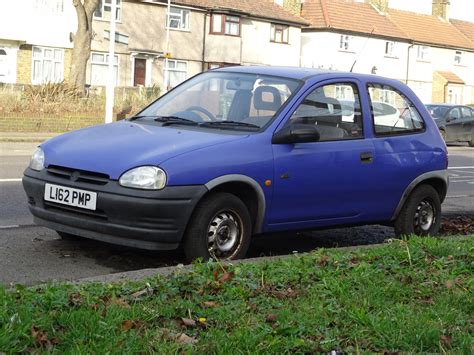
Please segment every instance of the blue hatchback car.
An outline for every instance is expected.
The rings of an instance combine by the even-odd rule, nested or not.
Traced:
[[[155,250],[183,247],[187,259],[203,258],[234,259],[244,257],[253,235],[282,231],[369,224],[392,224],[397,234],[437,234],[440,225],[441,205],[448,188],[447,150],[436,125],[421,102],[409,88],[398,81],[375,76],[297,68],[257,67],[232,67],[205,72],[186,81],[129,119],[111,124],[87,128],[61,135],[42,144],[37,150],[24,174],[23,183],[35,222],[55,230],[63,237],[78,236],[126,246]]]

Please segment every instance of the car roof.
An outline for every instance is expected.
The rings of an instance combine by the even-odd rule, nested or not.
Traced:
[[[239,73],[245,73],[275,76],[289,78],[289,79],[306,80],[320,76],[323,77],[330,77],[334,78],[339,77],[359,78],[357,79],[366,78],[381,78],[380,76],[347,72],[309,68],[293,67],[271,66],[231,66],[217,69],[213,69],[213,71],[217,71]],[[383,78],[389,80],[391,79],[385,78]]]

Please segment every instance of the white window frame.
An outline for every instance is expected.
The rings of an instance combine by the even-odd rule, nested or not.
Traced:
[[[431,52],[431,48],[428,46],[422,45],[418,45],[417,48],[417,60],[422,61],[428,61],[430,60]]]
[[[172,59],[168,59],[167,62],[165,59],[164,66],[164,72],[168,72],[167,74],[165,73],[163,74],[167,77],[167,81],[166,86],[167,88],[174,87],[174,86],[171,86],[171,77],[170,73],[173,72],[178,72],[183,73],[185,74],[184,79],[184,80],[177,84],[176,86],[182,82],[187,79],[188,62],[186,61]],[[186,67],[186,69],[182,70],[183,69],[178,69],[177,66],[178,64],[182,64],[184,63]],[[174,67],[170,67],[170,63],[174,63]]]
[[[351,43],[353,40],[353,36],[341,34],[340,37],[339,50],[344,51],[351,51],[352,45],[351,47]]]
[[[393,58],[397,58],[396,51],[396,42],[392,41],[386,41],[385,44],[385,56],[388,57]]]
[[[122,14],[122,1],[120,0],[99,0],[99,4],[97,8],[94,12],[93,17],[95,19],[107,21],[110,21],[110,18],[104,16],[105,12],[105,8],[109,8],[110,9],[106,12],[111,12],[111,8],[112,6],[111,1],[116,1],[116,14],[115,18],[116,22],[121,22]],[[100,15],[99,12],[99,8],[100,10]]]
[[[32,84],[58,83],[64,80],[64,49],[60,48],[48,47],[32,46],[32,57],[31,80]],[[50,75],[45,76],[45,65],[48,61],[51,66],[51,71]],[[40,73],[36,75],[35,67],[35,62],[40,62],[39,67]],[[52,57],[45,56],[45,51],[52,51]],[[59,66],[59,74],[58,76],[55,70],[56,66]],[[37,54],[39,50],[40,54],[36,55]],[[59,59],[57,54],[59,53]]]
[[[168,28],[171,30],[173,30],[190,31],[190,28],[191,10],[178,7],[171,6],[171,12],[170,10]],[[178,27],[172,27],[171,25],[172,21],[177,21]],[[177,11],[174,14],[173,11]]]
[[[455,51],[454,62],[455,65],[463,65],[463,51]]]
[[[52,14],[59,15],[64,13],[64,0],[35,0],[34,7],[37,12],[43,14]]]
[[[108,60],[109,56],[108,53],[96,52],[91,52],[90,61],[90,84],[94,86],[105,86],[106,84],[108,73]],[[93,82],[93,67],[96,66],[106,67],[106,71],[107,73],[103,83]],[[115,71],[114,86],[118,86],[119,66],[119,56],[115,54],[115,64],[114,62]],[[104,59],[101,61],[94,60],[94,56],[100,56]]]

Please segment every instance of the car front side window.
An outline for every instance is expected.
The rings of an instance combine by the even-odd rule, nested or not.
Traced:
[[[333,141],[363,138],[361,106],[357,86],[352,83],[338,83],[321,86],[317,88],[307,95],[300,105],[294,112],[290,120],[290,124],[295,124],[315,126],[320,136],[319,141]]]

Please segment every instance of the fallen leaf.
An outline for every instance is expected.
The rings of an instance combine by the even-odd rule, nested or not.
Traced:
[[[454,286],[454,282],[451,280],[447,280],[445,283],[446,288],[450,289]]]
[[[176,337],[175,339],[178,343],[187,344],[193,344],[197,342],[197,339],[193,337],[191,337],[183,333],[179,333]]]
[[[128,331],[132,329],[138,329],[142,327],[143,325],[144,324],[140,321],[134,320],[126,320],[122,322],[122,330],[124,331]]]
[[[35,343],[39,346],[45,346],[49,344],[50,344],[50,342],[48,338],[48,334],[37,327],[36,326],[32,326],[31,331],[31,335],[34,339]]]
[[[196,325],[196,321],[192,319],[180,317],[179,319],[178,317],[178,322],[180,326],[189,327],[195,327]]]
[[[81,305],[83,300],[82,297],[82,295],[78,292],[70,294],[68,300],[69,306],[73,307]]]
[[[131,295],[132,298],[138,298],[147,293],[148,293],[148,289],[146,288],[142,290],[136,292]]]
[[[203,306],[210,308],[214,308],[219,306],[216,302],[210,301],[205,301],[201,304],[203,304]]]
[[[198,318],[199,323],[204,324],[205,324],[207,319],[203,317],[199,317],[201,318]]]
[[[327,255],[323,255],[323,257],[322,255],[319,261],[319,265],[323,267],[327,266],[328,264],[329,257]]]
[[[269,314],[266,318],[266,322],[269,323],[275,323],[277,320],[277,315],[275,314]]]
[[[234,273],[232,272],[226,272],[220,277],[219,282],[224,283],[233,279],[234,275]]]
[[[442,335],[441,334],[440,339],[441,344],[447,347],[450,347],[452,343],[452,336]]]
[[[111,300],[110,298],[109,304],[112,304],[120,306],[126,308],[130,308],[130,306],[127,302],[120,298],[112,298]]]

